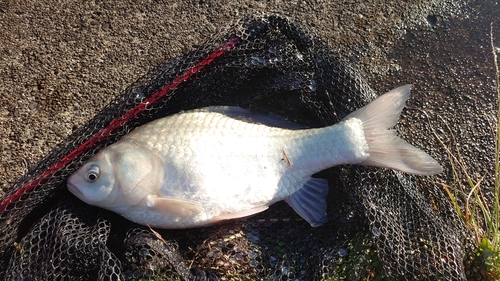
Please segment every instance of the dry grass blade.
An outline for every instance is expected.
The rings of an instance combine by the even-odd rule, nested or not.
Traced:
[[[493,240],[493,247],[496,248],[500,246],[500,237],[499,233],[500,221],[500,199],[499,201],[500,193],[500,166],[499,162],[500,152],[500,72],[498,62],[497,52],[495,47],[493,33],[493,21],[490,24],[490,39],[495,69],[495,83],[497,94],[497,126],[496,131],[495,164],[495,187],[494,191],[495,199],[494,208],[495,224],[494,226],[496,230],[494,239]]]

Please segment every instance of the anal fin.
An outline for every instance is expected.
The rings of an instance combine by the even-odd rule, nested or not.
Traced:
[[[284,200],[293,208],[293,209],[313,227],[321,226],[323,224],[327,221],[326,206],[326,197],[328,193],[328,182],[326,179],[318,178],[311,178],[305,184],[302,188]]]

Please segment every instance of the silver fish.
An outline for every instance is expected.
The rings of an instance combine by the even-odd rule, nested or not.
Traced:
[[[325,128],[300,129],[286,121],[253,113],[238,107],[210,107],[176,114],[156,120],[137,128],[117,142],[104,149],[69,177],[67,186],[72,193],[86,203],[113,211],[136,223],[161,228],[185,228],[205,226],[225,220],[243,217],[264,211],[275,202],[284,200],[302,217],[314,227],[326,223],[326,196],[328,192],[328,183],[325,179],[313,178],[313,174],[336,165],[352,164],[374,166],[396,169],[407,173],[430,175],[442,172],[442,168],[432,157],[399,138],[391,128],[396,124],[410,91],[411,85],[405,85],[389,92],[349,115],[337,124]]]

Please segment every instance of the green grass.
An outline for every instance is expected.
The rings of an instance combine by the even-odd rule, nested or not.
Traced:
[[[497,94],[497,110],[496,114],[497,120],[495,132],[495,163],[493,195],[493,200],[487,201],[481,189],[481,182],[487,177],[493,176],[488,174],[480,178],[472,178],[470,175],[457,146],[449,147],[443,143],[434,131],[433,132],[436,137],[447,152],[453,178],[452,186],[438,184],[444,188],[449,197],[458,214],[464,221],[473,234],[477,247],[474,252],[476,257],[471,265],[479,267],[478,269],[487,280],[500,280],[500,170],[500,73],[498,63],[497,52],[494,46],[493,31],[493,23],[490,24],[490,35],[492,52],[494,60],[495,71],[495,86]],[[454,135],[445,122],[452,139],[454,139]],[[466,182],[465,187],[461,182]]]

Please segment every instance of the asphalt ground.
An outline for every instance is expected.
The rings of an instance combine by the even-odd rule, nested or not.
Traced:
[[[161,62],[177,57],[195,49],[219,30],[242,16],[259,12],[277,12],[290,17],[341,54],[360,70],[368,83],[379,94],[406,83],[414,84],[412,95],[398,128],[409,142],[423,148],[444,165],[446,171],[435,180],[451,184],[450,167],[446,152],[432,133],[433,128],[445,143],[459,147],[465,163],[476,179],[493,172],[494,146],[492,129],[496,121],[496,94],[494,90],[494,67],[490,41],[490,23],[498,19],[500,3],[492,1],[380,1],[224,1],[89,1],[24,1],[0,0],[0,189],[5,189],[14,183],[32,166],[74,130],[81,126],[128,86]],[[500,21],[493,24],[496,50],[500,47]],[[424,113],[431,117],[429,123]]]

